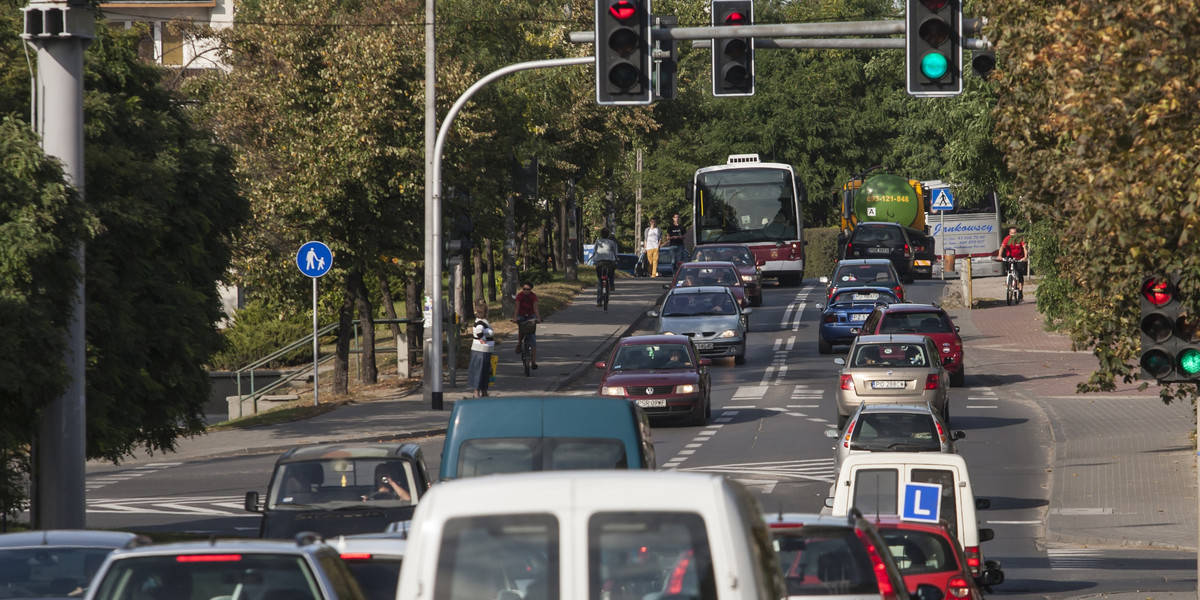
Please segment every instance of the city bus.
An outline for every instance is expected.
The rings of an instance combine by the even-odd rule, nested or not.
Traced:
[[[806,199],[806,190],[788,164],[761,162],[757,154],[729,155],[726,164],[699,168],[687,186],[686,194],[692,204],[693,213],[692,240],[695,247],[718,243],[740,243],[750,247],[763,276],[778,278],[780,285],[800,285],[804,274],[804,250],[802,206]]]

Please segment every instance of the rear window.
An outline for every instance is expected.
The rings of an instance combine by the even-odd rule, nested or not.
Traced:
[[[367,600],[394,600],[396,593],[402,560],[400,557],[349,559],[343,560],[353,575]]]
[[[942,520],[946,521],[952,534],[957,538],[959,534],[957,529],[958,513],[956,498],[956,489],[954,472],[947,469],[913,469],[911,476],[913,482],[937,484],[941,485],[940,515]]]
[[[516,598],[531,600],[557,600],[559,596],[559,523],[553,515],[545,514],[506,515],[452,518],[446,522],[439,552],[433,598],[437,600],[470,600]]]
[[[851,527],[837,527],[806,526],[798,528],[772,528],[772,535],[789,596],[848,594],[879,594],[878,583],[872,569],[870,558],[861,540]]]
[[[839,267],[835,275],[834,280],[835,284],[843,282],[865,282],[882,281],[886,282],[894,280],[888,265],[851,265]]]
[[[647,598],[686,598],[690,600],[716,600],[717,596],[710,548],[703,518],[693,513],[665,512],[610,512],[594,514],[590,519],[588,528],[589,576],[589,600],[643,600]]]
[[[111,551],[109,548],[65,547],[46,546],[41,547],[6,549],[0,550],[0,582],[7,583],[8,589],[0,584],[0,597],[6,598],[16,596],[24,598],[53,597],[66,597],[78,589],[86,589],[90,581]]]
[[[894,294],[881,292],[876,290],[866,291],[852,288],[840,291],[832,297],[831,304],[862,302],[892,303],[899,302]]]
[[[856,345],[852,365],[862,367],[924,367],[929,366],[929,358],[926,353],[924,344],[879,343],[868,343]]]
[[[855,472],[855,479],[853,488],[854,494],[851,505],[859,509],[863,515],[874,514],[892,515],[899,514],[898,505],[898,492],[899,474],[897,468],[884,468],[880,469],[860,469]]]
[[[467,440],[459,448],[458,477],[470,477],[501,473],[511,473],[550,470],[589,469],[627,469],[628,463],[624,444],[620,439],[606,438],[486,438]]]
[[[232,553],[128,557],[114,562],[102,581],[95,597],[100,600],[209,600],[213,598],[286,598],[300,600],[322,598],[317,581],[303,556],[259,553]]]
[[[851,449],[911,451],[940,451],[940,439],[936,431],[936,426],[931,416],[927,414],[893,413],[864,413],[860,417],[852,433]]]
[[[754,265],[755,261],[751,252],[748,248],[697,248],[692,260],[699,261],[728,261],[740,265]]]
[[[639,344],[621,347],[613,361],[611,369],[616,370],[671,369],[689,369],[694,367],[687,348],[684,344]]]
[[[904,237],[902,233],[898,228],[892,227],[871,227],[860,227],[855,230],[851,238],[851,243],[898,245],[905,243]]]
[[[880,532],[903,576],[918,575],[962,570],[954,550],[947,539],[941,535],[926,531],[886,528],[882,528]]]
[[[943,313],[934,311],[926,312],[915,312],[903,311],[901,312],[890,312],[883,315],[879,329],[879,333],[917,333],[921,334],[944,333],[953,333],[953,326],[948,316]]]

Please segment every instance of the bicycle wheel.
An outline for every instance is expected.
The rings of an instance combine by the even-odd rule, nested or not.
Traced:
[[[606,313],[609,303],[610,291],[607,285],[605,285],[602,294],[603,301],[603,309]]]
[[[1014,304],[1016,299],[1016,293],[1015,288],[1011,282],[1006,286],[1006,305],[1010,306]]]

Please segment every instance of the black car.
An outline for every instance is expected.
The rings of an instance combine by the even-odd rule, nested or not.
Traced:
[[[905,227],[907,233],[913,249],[914,262],[913,269],[914,279],[932,279],[933,265],[936,260],[936,238],[918,229]]]
[[[277,460],[270,482],[265,504],[260,507],[258,491],[246,492],[245,510],[263,513],[259,537],[271,539],[293,539],[299,532],[313,532],[325,537],[384,531],[390,523],[410,520],[420,497],[428,490],[430,483],[420,446],[412,443],[325,443],[297,447],[288,451]]]
[[[910,236],[918,230],[905,227],[895,223],[866,222],[857,224],[845,246],[843,259],[883,258],[892,262],[897,272],[905,283],[911,283],[915,277],[914,267],[916,254],[914,248],[918,243]],[[922,248],[926,247],[923,236],[919,241]]]

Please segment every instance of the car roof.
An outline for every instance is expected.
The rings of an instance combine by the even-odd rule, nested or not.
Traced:
[[[373,533],[344,536],[328,539],[327,543],[340,553],[368,553],[374,555],[384,555],[398,557],[402,557],[406,554],[407,534],[403,533]]]
[[[929,336],[918,334],[875,334],[873,335],[860,335],[855,339],[855,343],[859,345],[870,343],[897,343],[924,344]]]
[[[681,269],[707,268],[720,267],[730,267],[736,269],[737,265],[731,261],[691,261],[684,263],[681,267]]]
[[[886,293],[894,297],[896,292],[891,288],[885,286],[867,285],[862,286],[857,286],[842,288],[833,293],[835,298],[842,295],[857,294],[876,292]],[[895,306],[901,303],[892,303],[887,306]]]
[[[929,304],[901,303],[894,303],[883,308],[888,312],[934,312],[945,313],[946,311],[940,306]]]
[[[906,520],[898,516],[892,515],[882,516],[871,515],[867,518],[878,528],[887,528],[921,530],[939,534],[951,540],[955,540],[954,534],[949,530],[949,526],[947,521],[943,519],[935,523]]]
[[[891,261],[888,259],[845,259],[837,262],[837,267],[846,266],[878,265],[892,265]]]
[[[809,525],[855,527],[857,516],[837,516],[814,513],[790,513],[778,512],[776,513],[764,513],[764,519],[768,525],[773,527],[784,526]]]
[[[928,403],[920,404],[876,404],[863,402],[860,413],[873,413],[877,412],[890,413],[897,413],[901,412],[908,413],[916,413],[934,415],[933,410]]]
[[[868,452],[859,454],[850,454],[844,459],[841,468],[841,472],[848,473],[851,466],[866,465],[871,466],[886,465],[890,466],[901,465],[909,465],[950,466],[961,467],[964,477],[967,472],[965,459],[960,454],[933,452]]]
[[[144,536],[130,532],[87,530],[45,530],[0,534],[0,548],[6,549],[45,546],[50,547],[58,547],[69,546],[74,547],[123,548],[150,544],[151,540]]]
[[[165,556],[184,554],[211,554],[236,553],[309,555],[322,551],[333,551],[331,547],[322,542],[318,536],[299,538],[295,541],[252,539],[218,539],[207,541],[194,541],[157,544],[115,551],[111,556],[115,559],[137,556]]]
[[[688,338],[675,335],[664,335],[657,334],[653,335],[628,336],[620,339],[618,345],[622,346],[661,344],[685,344]]]
[[[724,286],[693,286],[689,287],[678,287],[670,288],[668,294],[691,294],[714,293],[720,293],[731,294],[728,287]]]
[[[411,457],[417,445],[409,443],[320,443],[295,447],[289,450],[279,458],[278,463],[319,460],[333,458],[390,458]]]

